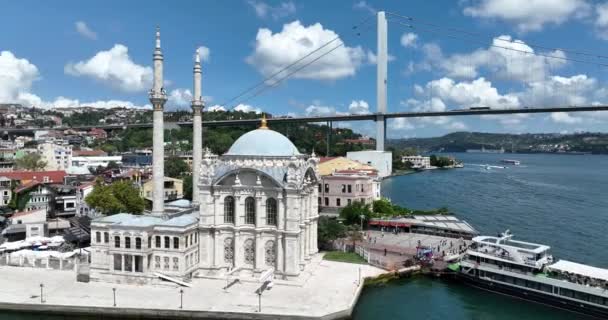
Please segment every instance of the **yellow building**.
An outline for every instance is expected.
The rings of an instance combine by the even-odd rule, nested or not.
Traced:
[[[322,158],[320,163],[318,166],[320,176],[326,176],[331,175],[334,171],[351,170],[375,170],[374,167],[343,157],[337,157],[333,158]]]
[[[164,177],[164,201],[170,201],[184,198],[183,197],[183,182],[181,179],[177,179],[169,177]],[[140,192],[142,197],[148,201],[152,201],[153,191],[153,180],[147,180],[143,185],[143,187]]]

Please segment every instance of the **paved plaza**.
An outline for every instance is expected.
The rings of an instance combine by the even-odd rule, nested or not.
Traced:
[[[59,311],[71,306],[80,307],[93,307],[101,312],[112,313],[113,309],[130,310],[130,314],[145,314],[145,310],[161,310],[156,314],[191,317],[205,315],[192,311],[205,312],[221,312],[238,313],[234,318],[239,318],[239,313],[253,313],[257,319],[267,315],[271,318],[284,317],[296,317],[317,318],[329,315],[350,312],[361,289],[361,284],[358,279],[360,270],[363,277],[377,276],[385,271],[371,266],[336,262],[322,260],[321,255],[316,255],[311,263],[311,267],[306,270],[309,274],[304,282],[296,285],[278,281],[271,290],[264,292],[262,299],[262,314],[258,313],[258,297],[255,291],[259,286],[258,282],[242,281],[225,290],[226,280],[200,279],[193,279],[191,288],[180,287],[171,285],[155,286],[117,285],[97,282],[85,283],[76,282],[75,272],[15,267],[0,267],[0,304],[14,303],[35,306],[29,309],[36,309],[36,305],[40,306],[40,283],[44,283],[44,306],[56,306]],[[116,288],[117,307],[113,307],[113,292],[112,288]],[[180,289],[183,289],[183,313],[180,309]],[[175,313],[165,313],[170,310]]]

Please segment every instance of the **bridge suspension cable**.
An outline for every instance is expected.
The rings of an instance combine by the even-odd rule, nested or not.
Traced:
[[[528,42],[522,43],[515,40],[510,40],[489,35],[457,28],[447,26],[443,26],[410,16],[407,16],[391,12],[386,12],[388,15],[422,25],[430,26],[430,27],[443,29],[459,33],[465,34],[469,36],[487,39],[487,38],[491,38],[501,42],[505,42],[513,44],[524,44],[532,48],[536,48],[544,50],[557,51],[563,51],[561,52],[577,55],[587,56],[602,59],[608,59],[608,56],[600,54],[571,49],[552,47]]]
[[[340,40],[340,36],[336,36],[336,37],[326,42],[317,48],[287,65],[244,90],[230,99],[219,105],[225,107],[225,106],[255,90],[254,94],[234,104],[229,110],[232,110],[240,104],[250,100],[267,90],[275,87],[281,82],[301,70],[337,49],[345,44]],[[336,41],[340,41],[340,44],[325,52],[313,60],[298,68],[294,72],[290,72],[286,75],[278,79],[272,80],[276,77],[287,71],[298,64]],[[352,30],[357,30],[356,35],[359,36],[363,33],[359,29],[369,23],[373,16],[372,16],[351,27]]]

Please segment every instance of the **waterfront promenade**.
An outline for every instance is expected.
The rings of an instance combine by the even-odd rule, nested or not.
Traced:
[[[75,272],[15,267],[0,267],[0,309],[88,314],[125,317],[126,316],[153,318],[272,319],[338,319],[350,315],[362,288],[362,283],[359,279],[359,269],[363,277],[373,277],[385,272],[372,266],[326,261],[318,254],[313,260],[302,282],[295,285],[276,280],[273,289],[264,292],[262,299],[262,313],[257,312],[259,300],[255,291],[259,286],[258,282],[242,281],[225,290],[226,280],[204,279],[193,279],[191,288],[180,287],[172,285],[156,286],[117,285],[97,282],[85,283],[76,282]],[[40,303],[40,283],[44,283],[44,303]],[[183,309],[180,309],[180,289],[183,289]],[[116,288],[116,307],[113,306],[113,288]]]

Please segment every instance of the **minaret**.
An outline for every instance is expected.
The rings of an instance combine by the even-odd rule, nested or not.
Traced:
[[[150,101],[153,107],[153,198],[152,215],[159,216],[165,216],[164,211],[164,134],[163,113],[164,105],[167,100],[166,92],[163,87],[163,56],[160,44],[160,30],[157,26],[156,35],[156,43],[153,55],[153,63],[154,67],[153,78],[153,87],[149,94]]]
[[[192,172],[192,202],[195,207],[200,206],[200,194],[198,190],[198,186],[200,177],[200,169],[202,161],[202,110],[204,106],[202,99],[201,78],[202,77],[201,73],[200,56],[198,48],[195,53],[193,75],[194,80],[193,85],[193,98],[191,107],[193,111],[193,149]]]

